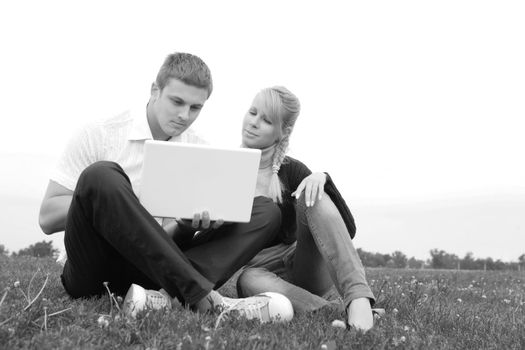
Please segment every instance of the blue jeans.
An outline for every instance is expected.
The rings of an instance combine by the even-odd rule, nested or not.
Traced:
[[[306,312],[316,310],[330,304],[327,300],[321,297],[334,285],[344,302],[345,310],[353,299],[365,297],[370,299],[371,305],[376,301],[366,279],[364,269],[343,220],[336,207],[328,195],[324,193],[322,201],[317,201],[313,207],[305,207],[304,193],[297,201],[297,241],[290,245],[280,244],[264,249],[249,262],[237,280],[237,288],[239,296],[245,297],[268,291],[281,293],[290,299],[296,312]]]

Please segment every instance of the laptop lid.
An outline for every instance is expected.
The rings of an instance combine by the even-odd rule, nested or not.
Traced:
[[[249,222],[255,190],[260,159],[261,151],[256,149],[240,148],[221,148],[205,145],[148,140],[145,144],[144,159],[139,197],[140,201],[150,214],[157,217],[173,217],[191,219],[195,213],[202,213],[205,209],[209,212],[211,220],[221,219],[232,222]]]

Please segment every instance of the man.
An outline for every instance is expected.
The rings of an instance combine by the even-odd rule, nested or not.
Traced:
[[[112,291],[123,295],[127,290],[131,299],[144,291],[132,283],[151,289],[161,288],[171,296],[199,311],[207,311],[227,303],[221,295],[213,289],[218,287],[273,239],[277,232],[280,212],[270,200],[259,197],[254,200],[251,223],[222,226],[220,221],[210,222],[208,212],[197,213],[190,225],[177,225],[173,220],[161,226],[160,221],[149,214],[139,202],[136,194],[139,190],[144,144],[147,139],[198,143],[203,141],[189,128],[196,119],[212,91],[212,77],[207,65],[198,57],[185,53],[174,53],[167,57],[151,87],[151,96],[145,109],[134,110],[104,121],[91,123],[74,136],[61,158],[50,180],[40,210],[39,223],[46,235],[65,230],[64,242],[68,258],[61,277],[65,290],[74,298],[103,294],[105,290],[103,283],[107,281]],[[172,238],[175,228],[189,237],[198,230],[206,229],[214,231],[206,242],[198,244],[186,239],[186,245],[179,247]],[[166,295],[148,291],[152,301]],[[184,172],[184,164],[179,165]]]

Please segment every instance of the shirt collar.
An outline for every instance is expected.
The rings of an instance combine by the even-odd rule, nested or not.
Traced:
[[[135,141],[154,140],[149,125],[147,118],[147,114],[146,107],[139,107],[137,108],[132,108],[129,112],[132,119],[132,127],[130,132],[128,136],[128,141]],[[171,137],[168,141],[175,142],[187,142],[187,134],[192,132],[190,127],[181,134],[176,136]]]
[[[129,132],[128,140],[132,141],[147,140],[152,140],[153,138],[149,125],[147,118],[146,106],[139,108],[135,108],[130,110],[130,114],[133,120],[132,128],[130,134]]]

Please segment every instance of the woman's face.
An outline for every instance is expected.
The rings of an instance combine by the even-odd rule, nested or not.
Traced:
[[[278,130],[275,124],[270,117],[265,114],[263,96],[259,93],[254,99],[251,106],[245,115],[243,120],[242,137],[244,146],[250,148],[263,149],[269,147],[278,141]]]

